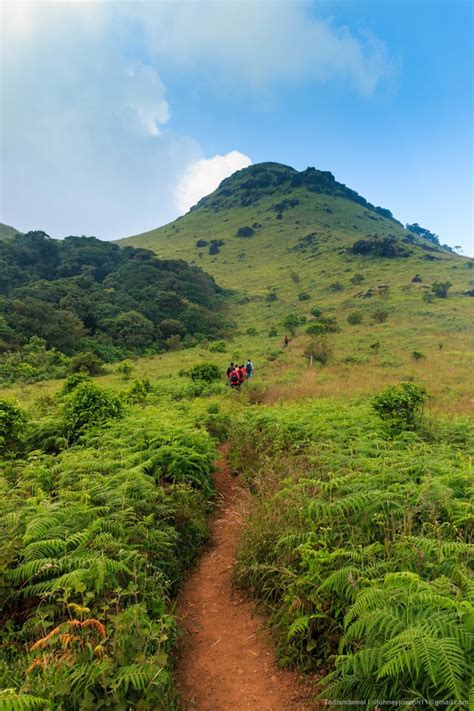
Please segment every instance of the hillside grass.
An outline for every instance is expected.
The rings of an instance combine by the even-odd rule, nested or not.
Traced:
[[[276,197],[263,198],[255,205],[216,211],[209,208],[197,208],[169,225],[121,242],[151,249],[164,257],[186,259],[210,272],[222,286],[235,291],[228,309],[232,341],[227,351],[230,356],[236,351],[265,363],[271,354],[281,350],[285,328],[282,321],[290,313],[297,314],[307,322],[297,328],[298,337],[279,361],[281,371],[291,370],[301,396],[321,395],[338,398],[376,390],[385,382],[414,378],[426,384],[433,396],[432,405],[438,411],[466,413],[471,409],[473,394],[469,386],[473,365],[473,301],[464,293],[473,286],[472,260],[442,250],[434,251],[421,240],[415,245],[406,245],[413,253],[407,258],[384,258],[353,255],[349,249],[356,240],[375,233],[403,240],[409,233],[394,221],[375,215],[357,204],[339,197],[312,194],[297,188],[284,197],[299,199],[298,206],[283,212],[280,221],[272,207]],[[335,317],[341,332],[328,335],[334,355],[324,370],[313,377],[306,369],[301,354],[308,339],[304,331],[314,320],[310,312],[313,307],[321,309],[324,317]],[[423,299],[435,281],[451,281],[448,298],[434,298],[430,304]],[[275,390],[270,399],[294,397],[295,390],[285,387],[280,374],[271,380]],[[225,240],[218,254],[209,256],[207,248],[197,249],[196,241]],[[315,233],[315,244],[302,251],[294,248],[300,238]],[[251,238],[236,237],[238,227],[260,224]],[[352,326],[347,320],[355,311],[362,321]],[[385,312],[386,321],[380,324],[376,319],[379,311]],[[279,333],[277,338],[266,337],[271,326]],[[259,335],[253,338],[244,335],[250,327]],[[301,302],[298,297],[305,291],[310,297]],[[415,352],[421,354],[419,362],[413,362]],[[411,281],[418,273],[422,282]],[[379,343],[376,353],[370,346]],[[372,289],[373,296],[363,296]]]

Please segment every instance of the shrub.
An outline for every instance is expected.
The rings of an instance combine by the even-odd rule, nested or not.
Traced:
[[[271,326],[268,332],[268,337],[275,337],[278,335],[278,331],[276,327],[275,326]]]
[[[122,379],[126,381],[130,380],[131,373],[133,372],[133,368],[130,364],[126,362],[122,362],[117,366],[116,371],[122,375]]]
[[[371,238],[358,240],[352,245],[351,250],[353,254],[368,256],[372,256],[388,258],[407,258],[410,254],[409,250],[399,244],[395,237],[380,237],[374,234]]]
[[[422,281],[422,277],[418,274],[417,274],[411,279],[412,283],[421,283]]]
[[[353,275],[350,280],[352,284],[359,284],[366,280],[364,275],[360,273],[357,273]]]
[[[313,317],[318,318],[321,316],[322,312],[323,311],[319,308],[315,306],[313,308],[312,306],[311,312],[310,312]]]
[[[188,373],[192,380],[197,381],[207,381],[209,382],[217,380],[221,377],[221,372],[220,367],[213,363],[203,363],[194,366]]]
[[[434,294],[436,298],[447,298],[449,289],[452,285],[452,283],[448,281],[437,281],[432,284],[431,289],[432,293]]]
[[[309,325],[306,329],[306,333],[310,335],[322,335],[326,333],[326,327],[320,322],[314,322]]]
[[[257,336],[258,334],[258,332],[256,328],[254,327],[248,327],[246,331],[246,335],[251,336]]]
[[[148,378],[138,379],[134,380],[129,390],[125,396],[125,401],[130,404],[135,404],[140,403],[145,401],[147,397],[151,390],[151,384]]]
[[[251,237],[254,235],[254,230],[252,227],[248,226],[243,226],[238,228],[237,235],[238,237],[242,237],[246,238]]]
[[[412,358],[417,361],[418,360],[424,359],[426,358],[425,354],[419,351],[415,350],[414,350],[411,355],[412,355]]]
[[[296,332],[296,328],[300,323],[300,318],[298,314],[294,313],[290,313],[284,318],[283,323],[284,328],[290,332],[290,334],[294,336]]]
[[[357,325],[362,323],[362,314],[359,312],[354,311],[350,313],[347,318],[347,322],[352,325]]]
[[[309,293],[307,292],[300,292],[298,295],[299,302],[300,301],[306,301],[310,299],[311,298]]]
[[[324,366],[328,361],[332,355],[332,351],[328,343],[325,338],[314,337],[306,347],[304,353],[307,360],[311,363],[315,361]]]
[[[83,372],[78,372],[70,375],[66,380],[60,392],[60,396],[65,396],[69,394],[74,390],[81,384],[85,382],[92,382],[91,377],[87,373]]]
[[[74,389],[63,409],[63,416],[66,430],[69,437],[75,439],[90,427],[103,425],[111,419],[121,417],[124,412],[120,398],[113,393],[108,392],[91,382],[83,382]]]
[[[340,328],[335,317],[320,317],[319,322],[325,326],[326,332],[331,333],[335,333],[340,331]]]
[[[433,303],[435,299],[435,295],[433,293],[429,292],[425,292],[422,297],[424,302],[429,303]]]
[[[411,430],[415,429],[419,421],[422,411],[423,404],[427,398],[427,392],[425,388],[411,383],[402,383],[401,385],[388,387],[380,394],[372,400],[373,407],[380,417],[388,423],[392,429],[396,431]]]
[[[265,297],[265,301],[268,303],[270,303],[275,302],[278,298],[276,292],[272,291],[268,293],[267,293]]]
[[[209,245],[208,241],[202,239],[198,239],[200,240],[197,240],[196,245],[197,248],[203,248]]]
[[[335,281],[337,282],[334,282],[329,285],[329,289],[334,292],[336,292],[341,291],[343,287],[339,281]]]
[[[86,352],[84,353],[80,353],[72,357],[70,361],[69,368],[72,373],[81,372],[87,373],[92,376],[97,376],[104,373],[103,362],[94,352]]]
[[[291,272],[290,273],[290,277],[295,284],[297,284],[300,282],[300,278],[299,274],[293,271]]]
[[[225,353],[226,351],[226,345],[225,341],[221,340],[222,341],[215,341],[210,344],[208,349],[210,352],[221,353]]]
[[[377,323],[383,323],[387,321],[389,315],[388,311],[387,311],[383,309],[378,309],[373,312],[372,316],[373,320]]]
[[[20,447],[26,432],[27,420],[26,415],[21,408],[11,401],[2,398],[0,401],[0,451],[12,451]]]

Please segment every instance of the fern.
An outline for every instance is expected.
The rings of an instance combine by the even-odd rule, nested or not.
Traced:
[[[17,692],[13,689],[6,689],[4,690],[0,690],[0,711],[43,711],[52,708],[51,704],[48,700],[30,695],[24,694]]]

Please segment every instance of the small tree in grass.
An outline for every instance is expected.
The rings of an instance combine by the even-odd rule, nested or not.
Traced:
[[[286,330],[290,332],[290,334],[294,336],[296,332],[296,328],[300,323],[300,318],[297,313],[289,313],[283,321],[283,325]]]
[[[431,290],[435,296],[435,297],[440,298],[447,298],[449,289],[452,285],[452,283],[448,281],[437,281],[432,284]]]
[[[216,364],[212,363],[203,363],[195,366],[189,371],[189,375],[193,381],[205,381],[209,382],[217,380],[221,377],[221,369]]]
[[[387,388],[378,395],[372,401],[372,406],[382,419],[387,422],[391,429],[397,432],[409,430],[415,430],[422,413],[423,405],[427,398],[427,392],[425,388],[411,383],[402,383],[401,385],[391,386]]]
[[[115,393],[106,391],[93,383],[85,381],[80,384],[74,389],[64,405],[63,412],[64,423],[69,437],[74,440],[90,427],[101,426],[111,419],[121,417],[123,413],[123,408],[121,400]]]
[[[305,349],[304,354],[309,363],[317,362],[324,366],[328,361],[332,355],[332,351],[326,339],[321,337],[313,337]]]

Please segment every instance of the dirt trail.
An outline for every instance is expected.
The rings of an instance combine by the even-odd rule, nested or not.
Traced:
[[[219,469],[215,476],[215,482],[218,492],[218,504],[211,522],[212,544],[202,557],[197,569],[191,573],[183,587],[178,603],[178,617],[183,634],[181,641],[178,662],[177,685],[185,711],[307,711],[318,707],[312,700],[311,689],[295,673],[280,670],[276,665],[274,653],[262,618],[254,613],[253,605],[242,598],[238,591],[232,589],[231,580],[236,541],[241,521],[238,504],[243,492],[227,466],[223,449],[218,463]]]

